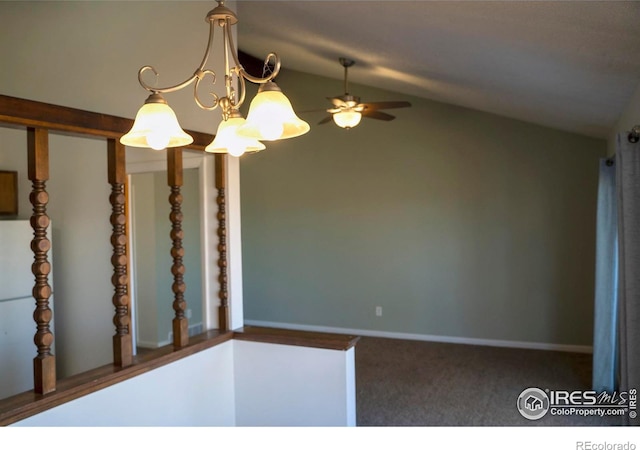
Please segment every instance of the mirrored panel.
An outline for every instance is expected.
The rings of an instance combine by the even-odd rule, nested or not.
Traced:
[[[170,344],[173,340],[172,323],[175,313],[173,306],[174,296],[172,288],[174,280],[171,270],[173,264],[170,215],[171,207],[169,201],[170,189],[167,183],[166,151],[157,152],[146,149],[128,149],[127,154],[130,245],[130,295],[132,303],[132,329],[138,352]],[[184,298],[187,304],[186,315],[189,322],[189,335],[198,334],[205,329],[203,309],[203,296],[204,279],[202,263],[203,254],[200,179],[202,169],[199,160],[203,157],[202,153],[184,151],[184,157],[183,184],[181,188],[182,201],[181,208],[183,217],[181,226],[183,231],[182,246],[184,250],[183,263],[185,270],[183,278],[186,287]]]

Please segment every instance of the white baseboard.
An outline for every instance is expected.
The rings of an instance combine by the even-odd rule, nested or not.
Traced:
[[[556,351],[580,353],[593,353],[592,346],[516,341],[459,337],[382,331],[319,326],[265,321],[245,320],[246,325],[319,332],[357,335],[364,336],[425,341],[486,346]]]
[[[149,341],[144,341],[138,340],[137,344],[136,345],[143,348],[154,349],[162,347],[171,343],[172,341],[153,342]]]
[[[200,322],[199,323],[189,324],[188,327],[188,336],[190,337],[203,332],[203,324],[204,323]],[[167,344],[164,345],[167,345],[173,342],[173,331],[170,331],[168,334]]]
[[[173,331],[169,331],[167,340],[158,342],[142,341],[138,340],[137,345],[144,348],[159,348],[171,344],[173,341]],[[192,336],[203,332],[203,322],[198,322],[200,323],[190,324],[188,328],[188,335]]]

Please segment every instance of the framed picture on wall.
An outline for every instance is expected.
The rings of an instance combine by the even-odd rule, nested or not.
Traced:
[[[7,216],[13,216],[18,214],[18,196],[17,192],[18,188],[18,173],[15,171],[4,171],[0,170],[0,215]]]

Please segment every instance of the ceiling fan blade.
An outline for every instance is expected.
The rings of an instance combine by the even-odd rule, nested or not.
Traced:
[[[362,112],[362,116],[365,117],[379,120],[390,121],[395,119],[395,116],[382,112],[373,110],[366,109]]]
[[[382,102],[378,102],[364,103],[366,109],[374,110],[410,107],[412,103],[405,101],[386,101]]]
[[[328,110],[325,108],[321,108],[323,109],[314,109],[306,110],[296,111],[297,114],[303,114],[319,112],[325,112]]]
[[[331,121],[332,121],[332,115],[330,115],[326,117],[319,122],[318,121],[318,125],[327,123]]]
[[[337,97],[327,97],[328,100],[332,102],[332,103],[336,108],[347,107],[347,104],[341,99]]]

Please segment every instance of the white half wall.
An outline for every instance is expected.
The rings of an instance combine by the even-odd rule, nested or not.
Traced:
[[[13,426],[255,426],[356,426],[355,381],[355,347],[346,351],[232,340],[146,373],[64,404],[13,424]]]
[[[217,346],[67,403],[14,424],[14,426],[233,426],[235,421],[233,362],[233,346],[230,341]]]
[[[233,342],[235,355],[236,421],[237,426],[356,426],[355,391],[355,348],[344,351],[262,343],[237,340]]]

